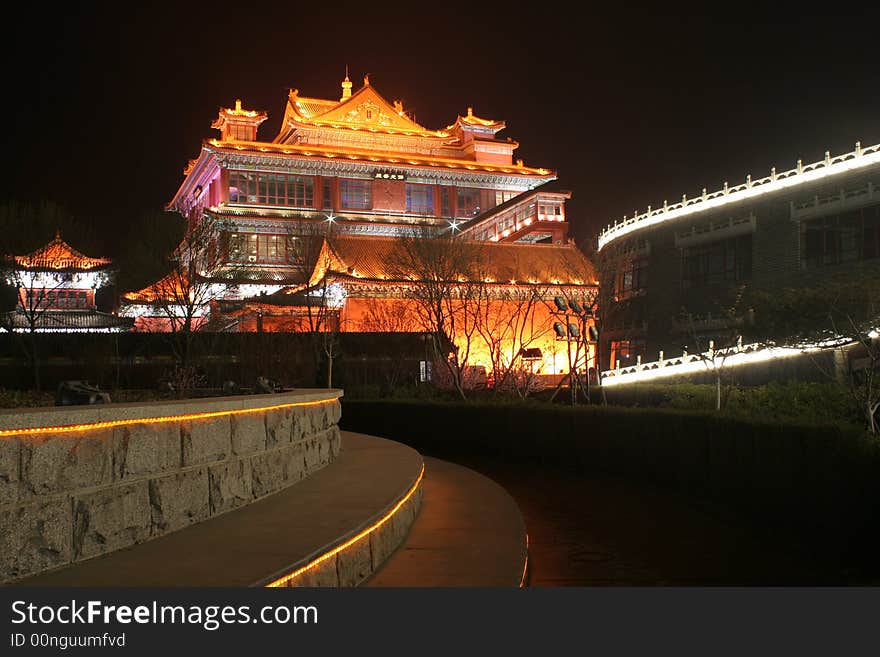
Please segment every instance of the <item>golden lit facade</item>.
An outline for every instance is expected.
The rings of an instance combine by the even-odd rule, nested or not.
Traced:
[[[527,166],[514,156],[519,143],[499,136],[506,123],[476,116],[471,108],[444,129],[429,129],[417,123],[399,101],[387,102],[366,79],[357,91],[346,74],[339,98],[330,100],[301,96],[297,90],[289,91],[279,133],[270,141],[259,141],[257,132],[268,115],[236,105],[221,109],[212,125],[220,135],[204,141],[199,156],[184,169],[185,179],[168,206],[191,221],[208,220],[220,227],[218,246],[230,269],[238,268],[242,281],[218,284],[218,293],[200,317],[223,316],[224,331],[310,331],[309,305],[295,301],[320,282],[335,316],[322,330],[369,332],[424,331],[416,322],[383,323],[376,317],[415,316],[411,290],[416,273],[402,277],[394,254],[399,238],[443,235],[480,244],[480,283],[484,285],[486,322],[499,326],[518,315],[516,347],[507,360],[517,360],[528,347],[536,370],[558,374],[569,370],[568,344],[555,339],[553,301],[556,294],[585,301],[595,296],[596,277],[591,265],[569,240],[565,204],[571,193],[554,188],[555,171]],[[150,307],[156,286],[125,295],[123,314],[135,318],[138,330],[155,330],[165,319]],[[471,361],[489,369],[499,360],[498,347],[473,340]],[[321,248],[301,253],[304,235],[323,240]]]
[[[220,132],[219,138],[205,140],[199,156],[186,167],[186,177],[168,207],[190,217],[203,213],[221,220],[227,225],[230,257],[272,267],[285,260],[285,254],[273,249],[272,238],[290,234],[293,225],[304,220],[319,223],[332,217],[338,233],[374,236],[413,235],[425,228],[437,230],[467,228],[471,238],[499,241],[545,241],[565,243],[567,230],[563,205],[569,194],[548,191],[519,210],[519,216],[507,226],[495,220],[495,209],[556,179],[555,171],[528,167],[514,157],[518,142],[497,136],[505,127],[505,122],[477,117],[470,108],[445,129],[429,130],[414,121],[399,101],[387,102],[365,78],[363,86],[354,92],[346,75],[338,101],[301,96],[296,89],[289,92],[279,133],[272,141],[259,141],[257,131],[267,114],[242,108],[240,100],[233,109],[221,109],[212,126]]]

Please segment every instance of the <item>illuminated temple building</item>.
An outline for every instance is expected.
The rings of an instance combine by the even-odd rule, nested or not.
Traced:
[[[443,235],[480,244],[480,277],[495,298],[510,296],[511,290],[541,289],[540,333],[545,336],[540,346],[547,355],[559,349],[553,334],[552,299],[559,294],[584,299],[594,293],[597,279],[590,264],[568,238],[565,202],[571,195],[555,186],[555,171],[530,167],[513,157],[519,143],[497,135],[506,127],[503,121],[479,117],[469,108],[444,129],[429,129],[417,123],[399,101],[385,101],[365,76],[363,86],[355,92],[347,74],[338,99],[311,98],[290,90],[278,134],[270,141],[259,141],[257,133],[268,114],[243,108],[239,100],[233,108],[222,108],[212,126],[221,134],[203,142],[199,155],[184,169],[185,178],[168,206],[192,222],[209,221],[220,227],[217,245],[235,280],[218,282],[223,289],[204,310],[205,321],[223,316],[222,330],[302,330],[295,299],[320,281],[332,281],[332,302],[338,305],[339,328],[344,331],[373,330],[363,320],[367,306],[405,304],[407,282],[393,265],[395,244],[402,238]],[[153,331],[163,316],[155,311],[156,286],[125,295],[123,314],[136,318],[136,329]],[[297,238],[325,233],[329,236],[319,253],[302,259]],[[546,355],[547,367],[559,372],[558,363]]]
[[[7,256],[7,283],[17,289],[16,309],[4,314],[3,329],[21,332],[112,332],[131,329],[132,320],[97,311],[95,294],[99,289],[112,284],[115,275],[109,259],[88,257],[68,245],[57,232],[55,238],[44,246],[26,255]]]

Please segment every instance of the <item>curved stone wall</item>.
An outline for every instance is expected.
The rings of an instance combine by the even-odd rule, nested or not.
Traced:
[[[231,510],[289,486],[331,462],[339,452],[340,390],[308,390],[289,393],[119,405],[33,409],[0,412],[0,581],[10,581],[131,546]]]

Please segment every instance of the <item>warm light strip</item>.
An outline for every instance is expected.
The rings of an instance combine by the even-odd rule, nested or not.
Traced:
[[[608,227],[599,234],[598,245],[600,250],[611,241],[640,229],[660,224],[674,219],[761,196],[781,190],[816,181],[835,175],[860,169],[880,163],[880,144],[863,148],[858,145],[855,151],[833,158],[829,156],[824,160],[807,165],[801,165],[797,168],[786,172],[774,173],[770,176],[731,188],[727,188],[678,203],[653,210],[632,217]]]
[[[284,586],[293,579],[310,570],[341,552],[370,534],[386,523],[409,500],[419,487],[424,475],[425,467],[424,462],[416,481],[403,498],[379,520],[350,539],[335,548],[316,558],[304,566],[266,585],[266,587],[280,587]]]
[[[330,399],[288,403],[247,409],[234,409],[218,411],[155,417],[112,420],[82,424],[40,427],[22,428],[0,430],[0,438],[18,435],[31,435],[51,433],[81,432],[96,429],[104,429],[135,424],[151,423],[156,424],[192,420],[208,419],[216,417],[255,413],[301,406],[318,405],[333,402],[336,398]]]
[[[285,155],[300,155],[306,157],[337,157],[342,156],[372,162],[383,162],[399,163],[402,159],[414,166],[445,165],[456,168],[491,170],[513,175],[530,175],[545,176],[552,173],[550,169],[540,168],[522,167],[511,165],[493,165],[470,160],[437,156],[426,156],[408,161],[408,154],[383,151],[369,151],[342,146],[338,147],[307,145],[276,144],[260,142],[226,141],[211,139],[206,142],[216,148],[279,153]]]
[[[520,583],[519,588],[524,588],[526,585],[526,579],[528,574],[529,552],[529,537],[527,532],[526,534],[526,553],[523,570]]]

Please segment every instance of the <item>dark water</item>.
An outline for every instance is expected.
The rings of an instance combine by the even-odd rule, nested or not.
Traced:
[[[880,583],[876,566],[854,565],[838,552],[767,525],[758,527],[727,509],[663,489],[610,478],[562,473],[546,474],[518,466],[478,463],[463,463],[499,482],[515,498],[524,516],[530,538],[531,586],[755,585],[839,585]]]

